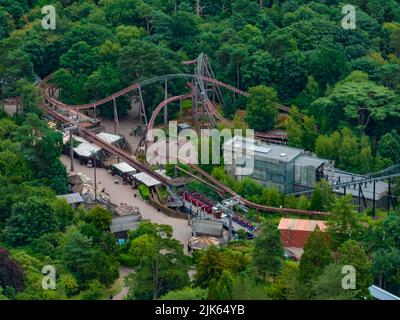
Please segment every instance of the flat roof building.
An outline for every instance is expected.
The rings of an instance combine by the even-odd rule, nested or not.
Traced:
[[[228,154],[234,152],[239,156],[237,156],[238,162],[229,164],[229,161],[225,161],[225,167],[230,175],[234,176],[239,180],[243,179],[246,175],[237,175],[237,168],[243,165],[244,161],[249,159],[252,155],[254,168],[248,176],[267,187],[273,187],[284,193],[288,193],[293,192],[295,184],[303,186],[313,187],[319,178],[320,173],[322,173],[325,160],[315,157],[305,155],[303,150],[280,145],[269,144],[256,140],[236,136],[223,144],[224,153],[224,157]],[[247,149],[251,151],[250,154],[245,154]]]

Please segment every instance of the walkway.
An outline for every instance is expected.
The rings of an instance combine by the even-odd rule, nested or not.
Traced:
[[[105,192],[110,195],[110,201],[115,204],[118,205],[122,203],[126,203],[140,209],[143,219],[147,219],[159,224],[167,224],[173,226],[173,234],[174,238],[181,242],[184,246],[185,253],[187,253],[187,240],[191,235],[191,229],[186,220],[169,217],[156,209],[144,201],[140,199],[137,190],[133,190],[130,185],[123,185],[121,178],[119,184],[115,184],[114,181],[119,177],[110,175],[105,169],[97,168],[96,172],[98,187],[100,190],[105,188]],[[74,163],[75,171],[76,173],[80,172],[88,176],[93,180],[94,174],[94,170],[85,166],[80,165],[79,161],[75,159]],[[62,162],[67,166],[67,170],[70,174],[70,158],[63,154],[61,157]],[[136,199],[134,196],[136,193]]]

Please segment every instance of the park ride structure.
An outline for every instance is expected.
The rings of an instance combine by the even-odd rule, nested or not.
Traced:
[[[78,125],[77,133],[84,138],[123,160],[136,169],[145,173],[158,180],[165,186],[175,187],[174,180],[168,179],[154,171],[148,165],[141,162],[133,155],[110,144],[97,137],[95,133],[79,126],[79,119],[86,116],[81,111],[91,109],[95,111],[97,107],[113,101],[115,132],[118,134],[119,122],[116,103],[116,99],[137,90],[139,94],[141,111],[140,116],[148,129],[153,127],[157,115],[164,109],[164,124],[168,123],[167,106],[172,102],[192,98],[192,118],[196,128],[200,127],[200,116],[205,122],[205,117],[215,127],[217,123],[216,119],[230,126],[230,121],[224,118],[217,110],[215,102],[207,95],[211,93],[213,97],[223,103],[223,98],[219,88],[222,87],[244,96],[249,96],[248,93],[215,79],[211,68],[205,55],[201,54],[198,58],[192,61],[184,62],[185,65],[195,65],[195,74],[172,74],[161,76],[135,83],[103,99],[86,104],[76,105],[65,104],[57,99],[56,93],[58,88],[51,84],[52,74],[39,82],[39,87],[43,90],[44,101],[41,107],[48,114],[65,125]],[[158,105],[148,123],[142,93],[142,87],[150,84],[164,82],[166,90],[166,99]],[[241,197],[241,204],[259,211],[286,214],[293,214],[313,216],[327,216],[327,212],[267,206],[254,203]],[[189,163],[190,169],[202,177],[195,176],[200,180],[212,185],[223,194],[227,194],[234,198],[239,195],[196,165]],[[192,92],[188,94],[167,98],[167,80],[178,78],[191,80],[190,86]],[[286,140],[286,136],[266,133],[255,133],[256,138],[266,140],[270,142],[281,143]],[[60,112],[60,110],[75,114],[75,120],[73,120]],[[278,108],[283,112],[289,112],[289,108],[282,106]],[[175,167],[180,170],[179,166]]]

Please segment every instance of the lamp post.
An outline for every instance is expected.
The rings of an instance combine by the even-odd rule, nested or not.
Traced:
[[[74,170],[74,161],[73,144],[73,132],[77,130],[78,128],[78,126],[72,126],[67,129],[69,131],[70,149],[70,158],[71,162],[70,167],[70,171],[73,172]]]

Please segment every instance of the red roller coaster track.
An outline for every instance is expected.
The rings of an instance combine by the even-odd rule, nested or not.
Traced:
[[[95,102],[89,104],[79,105],[68,105],[63,103],[52,97],[51,90],[55,88],[46,83],[53,77],[51,75],[40,81],[39,86],[43,89],[45,101],[42,106],[43,110],[58,120],[65,123],[71,123],[70,119],[51,108],[51,105],[64,109],[68,109],[79,110],[83,109],[94,108],[107,102],[111,101],[132,91],[140,88],[141,83],[136,83],[110,96]],[[95,134],[88,130],[80,128],[78,133],[107,151],[119,157],[137,169],[146,173],[158,180],[165,186],[174,185],[173,181],[169,180],[153,171],[150,167],[140,162],[132,155],[98,138]],[[318,211],[313,211],[285,208],[281,208],[266,206],[254,203],[246,199],[242,199],[242,202],[249,207],[260,211],[281,213],[284,214],[295,214],[315,216],[325,216],[329,213]],[[190,164],[191,167],[209,181],[225,192],[233,196],[237,196],[237,193],[232,190],[207,173],[196,165]],[[157,112],[154,112],[149,124],[154,125],[155,115],[170,102],[179,100],[190,97],[191,94],[169,98],[165,100],[156,108]],[[244,95],[249,95],[238,89],[211,78],[203,77],[205,81],[207,81]],[[210,110],[218,117],[224,118],[217,113],[213,105],[209,105]],[[190,75],[182,75],[185,77],[194,77]],[[155,78],[155,81],[164,77]],[[174,75],[163,76],[170,77]],[[150,80],[145,83],[149,83]]]

